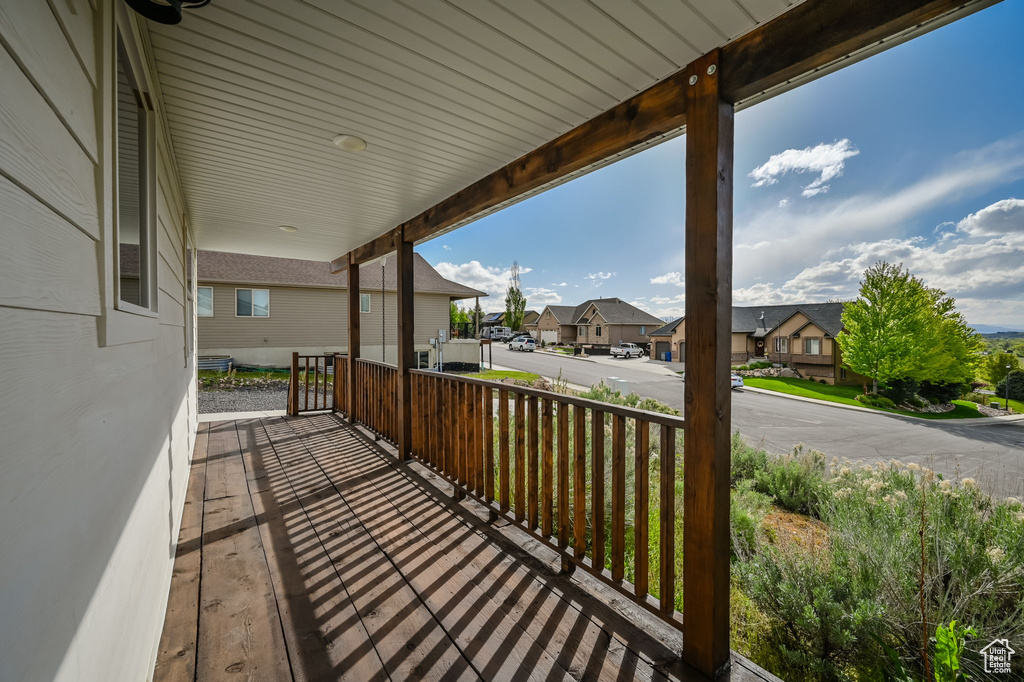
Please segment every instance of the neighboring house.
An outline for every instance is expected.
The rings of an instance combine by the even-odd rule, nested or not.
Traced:
[[[765,306],[732,307],[732,364],[745,364],[752,361],[765,360],[785,364],[805,377],[833,383],[861,384],[865,378],[842,367],[841,352],[836,339],[843,327],[841,318],[844,304],[839,302]],[[671,343],[672,361],[685,361],[685,320],[681,318],[655,331],[655,357],[659,356],[659,344]]]
[[[499,326],[503,326],[505,312],[495,312],[483,315],[481,322],[481,328]]]
[[[541,314],[534,310],[526,310],[524,313],[523,320],[519,330],[533,334],[537,329],[537,323]]]
[[[680,317],[670,322],[650,333],[651,345],[651,355],[654,359],[663,360],[670,356],[670,361],[679,362],[684,361],[685,349],[684,329],[685,330],[684,318]]]
[[[649,333],[664,324],[659,319],[618,298],[602,298],[590,300],[576,306],[547,306],[538,319],[537,328],[542,340],[550,342],[552,335],[556,343],[572,343],[602,346],[610,346],[622,343],[647,344]]]
[[[198,355],[232,357],[238,365],[288,367],[293,350],[305,354],[347,352],[347,272],[331,275],[329,262],[257,256],[211,251],[199,251],[197,273]],[[384,266],[382,291],[381,269],[377,264],[360,268],[361,356],[381,361],[382,341],[385,361],[394,363],[397,351],[396,322],[396,258],[389,258]],[[430,339],[449,326],[450,302],[488,295],[444,278],[417,253],[414,257],[414,338],[419,367],[434,366],[435,358]],[[382,319],[386,335],[382,338]]]

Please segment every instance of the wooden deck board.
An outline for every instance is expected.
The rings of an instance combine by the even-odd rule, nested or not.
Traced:
[[[235,678],[287,680],[479,679],[696,680],[670,648],[533,557],[526,546],[513,545],[406,465],[373,444],[370,438],[328,414],[295,419],[273,418],[212,424],[198,434],[167,612],[154,678],[163,681],[209,681]],[[736,656],[731,679],[772,679]]]

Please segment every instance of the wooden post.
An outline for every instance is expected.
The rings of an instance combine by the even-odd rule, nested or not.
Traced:
[[[733,105],[723,99],[718,88],[722,70],[717,49],[690,64],[686,92],[687,131],[686,157],[685,262],[687,365],[684,397],[686,426],[684,461],[684,554],[683,577],[684,601],[683,660],[712,678],[724,672],[730,660],[729,637],[730,576],[729,493],[731,405],[730,380],[733,152]]]
[[[292,355],[291,369],[289,381],[288,412],[290,416],[298,416],[298,352],[293,352]]]
[[[356,361],[360,356],[360,295],[359,266],[353,257],[352,253],[349,253],[348,278],[348,369],[346,377],[347,383],[345,388],[347,396],[346,402],[348,423],[355,424],[357,412],[356,369]]]
[[[397,358],[398,384],[398,432],[396,440],[398,447],[399,459],[404,460],[411,455],[411,430],[412,422],[410,369],[414,366],[415,359],[414,346],[413,266],[413,243],[402,239],[398,241],[397,268],[397,318],[398,354]]]

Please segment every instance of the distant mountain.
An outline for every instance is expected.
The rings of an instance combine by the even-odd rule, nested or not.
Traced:
[[[661,316],[663,317],[658,318],[667,323],[669,322],[673,322],[673,321],[678,318],[670,316]]]
[[[1024,336],[1024,324],[1018,325],[998,325],[972,324],[971,327],[975,329],[978,333],[985,335],[1000,333],[1006,333],[1012,336]]]

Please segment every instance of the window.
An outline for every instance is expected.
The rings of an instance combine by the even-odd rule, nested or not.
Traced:
[[[213,306],[213,287],[201,286],[197,288],[197,317],[213,317],[214,313]]]
[[[360,313],[370,313],[370,301],[371,299],[370,294],[360,294]]]
[[[818,338],[804,338],[804,354],[815,355],[820,354],[820,348],[821,340]]]
[[[789,353],[788,344],[789,338],[787,337],[780,336],[775,338],[775,351],[778,353]]]
[[[430,369],[430,352],[426,350],[422,351],[416,351],[415,367],[418,369]]]
[[[236,289],[236,316],[241,317],[269,317],[270,293],[268,289]]]
[[[841,366],[840,371],[840,377],[841,381],[846,379],[846,368]]]
[[[598,337],[602,335],[602,327],[600,326],[596,326],[595,331],[595,336],[599,336]]]
[[[586,336],[587,331],[585,326],[579,326],[578,329],[578,335],[581,336]]]
[[[116,76],[116,143],[115,148],[116,176],[115,253],[118,308],[136,312],[140,309],[156,312],[155,256],[156,252],[155,224],[155,153],[153,129],[153,113],[149,104],[150,100],[134,70],[126,46],[119,32],[117,41]]]
[[[639,334],[641,335],[645,335],[646,333],[646,326],[640,326],[639,329]]]

